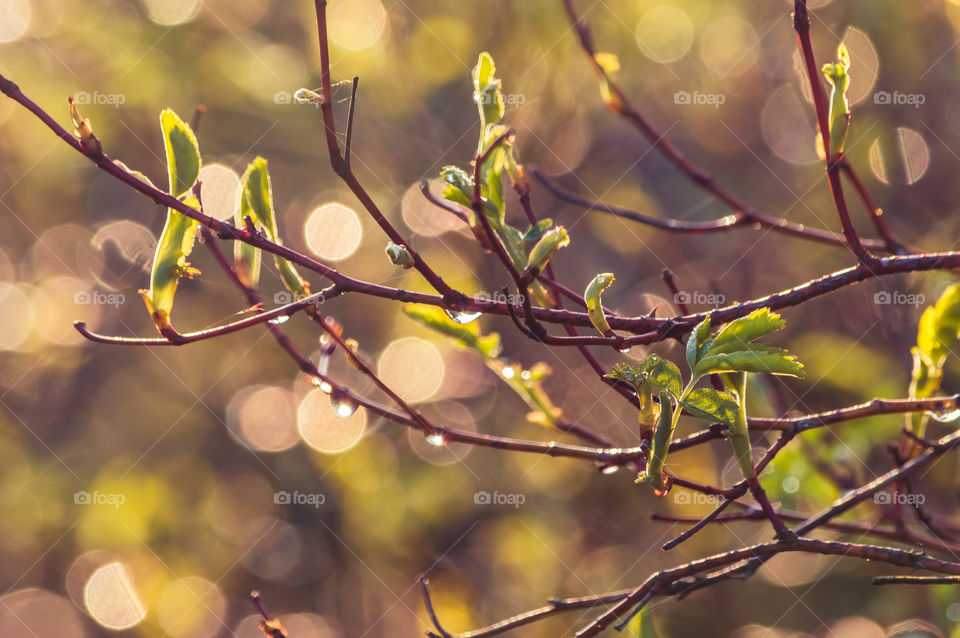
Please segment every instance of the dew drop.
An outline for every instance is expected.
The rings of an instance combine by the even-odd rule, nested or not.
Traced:
[[[333,411],[338,417],[347,418],[353,415],[358,410],[358,405],[349,395],[339,393],[332,393],[330,398]]]
[[[607,464],[598,464],[598,468],[601,474],[606,475],[611,475],[617,473],[621,467],[619,465]]]
[[[509,379],[513,378],[515,374],[515,370],[511,367],[505,367],[502,372],[503,377]]]
[[[617,349],[619,353],[623,354],[627,354],[631,351],[631,347],[630,346],[626,346],[626,347]]]
[[[426,441],[431,445],[437,447],[442,447],[446,445],[446,442],[441,434],[431,434],[426,437]]]
[[[287,315],[282,315],[272,319],[268,320],[268,323],[272,325],[279,325],[283,324],[288,321],[290,317]]]
[[[531,379],[532,375],[530,371],[529,370],[525,370],[523,371],[522,371],[520,376],[523,380],[527,381]]]
[[[455,312],[445,309],[443,310],[451,320],[458,324],[467,324],[472,322],[481,316],[482,312]]]

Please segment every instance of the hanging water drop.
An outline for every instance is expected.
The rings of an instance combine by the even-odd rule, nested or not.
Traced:
[[[341,418],[347,418],[353,415],[358,410],[358,405],[352,398],[345,394],[339,392],[331,394],[331,403],[334,413]]]
[[[431,434],[426,437],[426,441],[431,445],[437,447],[441,447],[447,444],[446,442],[441,434]]]
[[[451,320],[458,324],[467,324],[472,322],[481,316],[482,312],[457,312],[444,309],[444,311]]]
[[[951,410],[929,411],[926,413],[938,422],[947,423],[954,421],[960,417],[960,409],[955,409]]]
[[[601,474],[607,475],[611,475],[617,473],[621,467],[619,465],[609,464],[598,464],[598,468]]]
[[[287,315],[282,315],[272,319],[268,320],[268,323],[274,325],[280,325],[288,321],[290,317]]]
[[[626,354],[630,352],[631,348],[629,345],[622,348],[617,348],[618,352],[622,354]]]

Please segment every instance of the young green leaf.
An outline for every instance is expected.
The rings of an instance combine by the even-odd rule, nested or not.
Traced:
[[[660,412],[658,421],[654,431],[652,447],[646,470],[638,477],[636,482],[649,483],[653,485],[655,492],[658,496],[665,495],[669,488],[670,481],[663,471],[666,458],[676,424],[673,405],[669,393],[661,391],[659,395]]]
[[[177,198],[190,190],[198,178],[201,165],[201,161],[197,139],[190,127],[170,109],[163,109],[160,118],[167,161],[170,194]]]
[[[472,201],[474,185],[473,177],[462,169],[455,166],[447,166],[441,169],[440,175],[446,185],[442,195],[447,200],[464,206],[470,209]]]
[[[695,368],[700,356],[702,350],[709,339],[710,330],[711,329],[709,315],[695,327],[688,338],[686,346],[686,358],[691,371]]]
[[[500,80],[495,77],[496,70],[494,62],[489,53],[483,51],[473,72],[474,88],[474,99],[478,105],[484,134],[489,126],[496,124],[502,119],[505,111],[505,105]]]
[[[709,348],[711,354],[740,350],[745,345],[778,330],[782,329],[785,323],[778,314],[771,312],[769,308],[764,307],[754,311],[747,316],[732,321],[721,328],[715,336]]]
[[[198,223],[173,209],[168,209],[167,219],[157,246],[151,273],[151,283],[149,291],[141,289],[140,293],[159,331],[163,332],[173,330],[170,315],[177,286],[181,277],[192,277],[201,273],[186,261],[192,250]],[[197,140],[190,127],[170,109],[161,111],[160,120],[166,154],[169,186],[171,195],[180,197],[192,189],[198,178],[201,162]],[[191,195],[183,200],[190,207],[199,208],[199,201]]]
[[[176,290],[181,277],[191,278],[200,274],[199,270],[190,265],[187,258],[192,251],[198,222],[169,208],[167,220],[158,242],[153,264],[150,289],[139,291],[160,333],[174,329],[170,319]],[[199,203],[193,195],[185,199],[184,203],[195,208],[199,208]]]
[[[612,284],[615,278],[613,273],[601,273],[594,277],[585,289],[584,297],[587,307],[588,316],[591,322],[596,329],[605,335],[609,334],[611,330],[609,323],[606,318],[602,305],[602,301],[601,297],[604,290]]]
[[[245,219],[249,217],[257,228],[269,234],[270,230],[269,221],[262,218],[262,207],[254,207],[252,203],[255,198],[259,200],[263,197],[254,195],[261,187],[260,173],[266,174],[265,159],[262,166],[258,160],[263,160],[259,157],[254,162],[250,163],[241,179],[241,199],[239,208],[235,212],[235,225],[241,228],[245,227]],[[258,288],[262,258],[260,249],[243,242],[234,242],[234,248],[235,268],[238,276],[245,286],[255,290]],[[269,177],[267,187],[269,190]]]
[[[912,349],[913,365],[909,390],[909,398],[927,398],[935,395],[940,389],[943,377],[943,367],[947,359],[947,355],[956,348],[960,339],[960,284],[954,284],[946,288],[934,305],[925,309],[920,319],[918,327],[917,346]],[[924,435],[929,416],[925,413],[912,413],[905,416],[907,430],[921,437]],[[905,457],[914,453],[919,449],[916,443],[904,438],[900,446],[901,454]]]
[[[748,372],[803,377],[803,367],[795,356],[780,348],[763,344],[747,344],[742,350],[713,354],[712,350],[698,362],[694,370],[694,376],[698,378],[712,373],[731,372]]]
[[[692,390],[680,404],[688,412],[697,417],[729,425],[733,425],[737,417],[738,405],[737,398],[726,392],[721,392],[711,388],[703,388]]]
[[[527,267],[531,268],[535,268],[539,271],[543,270],[558,250],[569,245],[570,239],[566,229],[562,226],[557,226],[544,234],[534,246],[531,250],[527,262]],[[523,238],[517,231],[517,236],[512,239],[517,242],[522,242]]]

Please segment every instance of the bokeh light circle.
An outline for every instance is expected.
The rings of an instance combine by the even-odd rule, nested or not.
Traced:
[[[445,365],[442,356],[432,343],[416,337],[406,337],[391,342],[380,355],[378,366],[380,378],[403,399],[409,402],[422,402],[433,396],[441,386],[444,377]]]
[[[638,23],[635,32],[637,44],[644,55],[650,59],[662,63],[669,63],[680,59],[690,50],[694,37],[693,25],[685,12],[674,6],[664,5],[652,8],[645,12]]]
[[[101,625],[111,630],[122,630],[137,626],[146,616],[146,610],[137,593],[127,566],[120,562],[112,562],[97,569],[89,578],[84,588],[84,604],[89,614]]]
[[[756,32],[750,24],[734,15],[713,20],[701,33],[699,46],[700,56],[706,66],[714,73],[722,77],[736,76],[749,70],[756,62],[759,51],[759,39]]]
[[[202,184],[202,195],[204,212],[213,217],[223,220],[232,219],[235,212],[240,207],[241,185],[240,178],[234,170],[221,164],[209,164],[202,167],[199,174],[199,180]]]
[[[354,414],[346,418],[339,416],[334,412],[329,395],[318,388],[309,392],[300,403],[297,414],[298,430],[303,441],[316,451],[332,454],[343,452],[351,448],[361,439],[366,427],[366,411],[361,407]]]
[[[92,237],[91,244],[97,255],[94,275],[102,285],[115,290],[129,288],[142,284],[143,276],[149,273],[156,247],[156,239],[150,230],[141,224],[127,220],[118,220],[107,224],[99,229]]]
[[[0,43],[6,43],[18,40],[28,31],[32,14],[32,7],[29,0],[3,0],[0,4]]]
[[[312,211],[306,221],[304,229],[306,242],[311,251],[323,259],[337,261],[350,257],[359,246],[362,238],[362,227],[357,213],[349,207],[342,204],[333,202],[322,205]]]
[[[268,452],[279,452],[294,446],[299,441],[293,396],[289,390],[275,386],[255,386],[242,389],[231,400],[227,410],[227,424],[232,433],[246,445],[256,450]]]
[[[171,26],[184,23],[195,17],[202,5],[202,0],[141,0],[148,18],[155,23],[166,26]]]
[[[383,5],[379,0],[352,0],[348,2],[337,2],[331,3],[327,11],[327,18],[329,26],[329,37],[338,46],[348,50],[355,51],[368,48],[376,44],[383,34],[387,25],[387,15]]]

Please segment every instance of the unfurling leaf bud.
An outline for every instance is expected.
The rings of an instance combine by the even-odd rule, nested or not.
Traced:
[[[385,252],[392,264],[399,266],[404,269],[409,269],[414,266],[414,261],[412,255],[406,247],[390,241],[385,248]]]
[[[850,56],[845,46],[842,42],[837,49],[837,62],[824,64],[822,71],[827,80],[833,87],[831,95],[829,115],[829,130],[830,152],[831,156],[840,155],[843,151],[851,114],[846,93],[849,86],[850,78],[848,73],[850,65]]]
[[[531,250],[528,260],[528,268],[535,268],[539,271],[543,270],[553,256],[559,249],[569,245],[570,241],[567,230],[562,226],[558,226],[545,233],[538,241]]]
[[[606,335],[612,331],[605,315],[602,305],[601,296],[604,290],[610,286],[614,280],[614,275],[611,273],[603,273],[597,275],[588,285],[584,294],[584,299],[586,303],[589,318],[594,327],[603,334]]]

